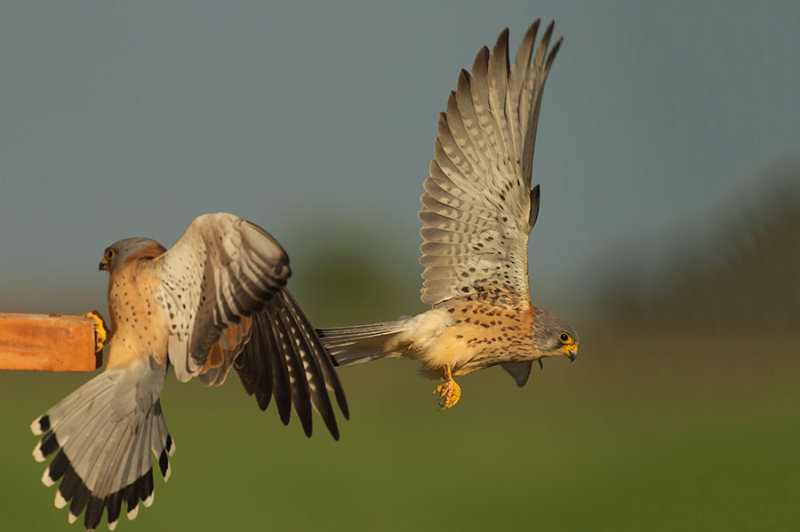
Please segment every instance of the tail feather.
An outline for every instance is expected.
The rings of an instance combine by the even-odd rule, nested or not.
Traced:
[[[112,491],[114,486],[126,486],[121,489],[118,489],[109,495],[106,502],[108,518],[109,528],[113,530],[120,515],[122,502],[125,499],[124,494],[126,488],[131,482],[130,478],[132,469],[131,465],[135,458],[141,454],[139,447],[143,439],[130,439],[126,445],[120,447],[120,450],[117,456],[120,462],[120,466],[114,476],[108,476],[110,484],[105,487],[105,491]]]
[[[153,498],[152,452],[159,458],[159,466],[166,479],[169,475],[169,465],[166,457],[174,448],[165,423],[158,398],[163,385],[166,368],[146,360],[124,368],[107,370],[85,384],[36,420],[31,427],[34,434],[43,435],[33,454],[38,462],[55,455],[41,478],[46,485],[52,485],[61,480],[54,501],[57,508],[69,505],[69,521],[74,522],[84,512],[84,527],[94,531],[107,509],[109,528],[113,530],[119,518],[123,501],[127,502],[129,519],[135,517],[140,501],[147,507]]]
[[[411,326],[408,318],[395,321],[348,327],[321,329],[317,331],[323,343],[333,356],[337,364],[344,365],[366,362],[392,354],[391,340],[401,333],[410,330]]]

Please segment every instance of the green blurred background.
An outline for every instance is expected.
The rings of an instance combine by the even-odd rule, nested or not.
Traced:
[[[712,260],[687,259],[645,295],[607,278],[608,295],[596,308],[573,308],[583,343],[578,361],[549,360],[521,390],[497,367],[462,378],[463,397],[457,408],[441,413],[431,392],[435,383],[422,378],[413,362],[385,361],[340,369],[353,417],[342,425],[342,441],[334,442],[316,420],[314,438],[306,440],[295,420],[283,428],[273,408],[262,414],[233,376],[224,387],[212,389],[168,379],[162,399],[166,417],[177,446],[170,483],[156,482],[155,505],[140,512],[137,523],[120,523],[121,530],[168,530],[275,529],[410,530],[534,528],[550,530],[791,530],[800,520],[800,458],[797,451],[800,440],[800,341],[797,336],[800,252],[792,243],[800,230],[800,198],[784,195],[761,206],[757,228],[722,222]],[[415,272],[367,259],[390,251],[366,233],[363,247],[335,239],[297,258],[292,286],[316,324],[328,326],[390,318],[424,309],[417,299]],[[38,482],[44,467],[29,456],[36,441],[26,428],[36,416],[88,378],[84,375],[0,373],[0,406],[3,521],[5,530],[66,530],[66,512],[52,508],[53,491]]]
[[[325,327],[385,320],[420,312],[417,203],[433,150],[437,116],[461,69],[507,25],[514,48],[533,18],[553,19],[564,41],[545,92],[532,179],[542,185],[542,208],[530,252],[534,302],[571,320],[583,339],[578,361],[548,360],[522,390],[497,367],[459,379],[464,393],[456,409],[439,412],[432,388],[410,361],[385,361],[340,370],[352,412],[335,443],[318,422],[309,441],[295,420],[284,428],[273,408],[262,414],[235,378],[215,390],[167,379],[162,406],[177,446],[169,484],[156,479],[155,503],[118,531],[277,529],[392,530],[795,530],[800,522],[800,337],[800,102],[799,96],[800,4],[795,0],[763,2],[613,2],[546,0],[372,2],[368,0],[238,2],[73,2],[0,2],[0,312],[81,313],[105,306],[105,275],[95,270],[105,245],[138,234],[172,245],[195,215],[223,210],[245,216],[269,230],[288,250],[295,273],[289,285],[316,325]],[[66,511],[53,509],[54,490],[39,483],[45,465],[33,462],[30,422],[91,376],[0,372],[0,530],[67,530]]]

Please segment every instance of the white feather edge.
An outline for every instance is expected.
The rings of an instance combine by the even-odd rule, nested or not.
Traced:
[[[49,487],[54,485],[55,481],[51,478],[49,470],[49,466],[48,468],[46,468],[41,479],[42,483],[46,486]]]
[[[41,462],[45,461],[46,458],[41,451],[41,447],[42,443],[41,440],[34,448],[32,453],[33,457],[36,462]]]
[[[59,509],[63,508],[67,505],[67,501],[57,489],[55,496],[54,503],[55,507]]]
[[[44,433],[41,429],[41,422],[42,416],[40,416],[32,423],[30,427],[33,434],[36,435],[40,435]]]

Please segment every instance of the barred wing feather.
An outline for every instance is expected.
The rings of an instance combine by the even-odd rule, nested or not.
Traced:
[[[550,48],[553,24],[548,26],[535,52],[534,47],[539,24],[538,19],[528,30],[520,44],[514,64],[509,64],[507,29],[502,32],[491,52],[485,47],[478,52],[471,73],[461,70],[456,91],[450,94],[446,112],[440,114],[438,136],[435,142],[435,155],[430,168],[430,177],[425,181],[419,216],[423,223],[420,261],[424,266],[421,300],[434,306],[451,299],[482,299],[501,306],[520,308],[530,304],[527,252],[529,235],[538,214],[539,186],[531,190],[531,170],[542,91],[550,68],[561,43],[561,38]]]

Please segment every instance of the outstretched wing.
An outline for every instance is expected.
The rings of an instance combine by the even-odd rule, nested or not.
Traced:
[[[238,324],[242,318],[261,310],[280,288],[284,286],[290,274],[287,255],[275,239],[259,227],[243,219],[227,213],[201,215],[191,223],[182,237],[170,250],[152,261],[153,272],[162,282],[157,298],[169,322],[169,358],[179,379],[184,382],[203,371],[210,350],[219,340],[224,329]]]
[[[446,112],[440,114],[438,136],[435,142],[435,156],[431,163],[429,179],[425,180],[419,217],[423,223],[420,262],[425,266],[421,298],[424,303],[435,305],[454,298],[486,300],[498,305],[522,308],[530,304],[527,256],[529,235],[538,215],[539,195],[538,186],[531,190],[531,172],[542,91],[550,68],[561,43],[560,37],[550,49],[553,23],[548,26],[535,52],[532,55],[539,23],[538,19],[528,30],[520,44],[514,64],[509,65],[507,28],[501,33],[493,50],[483,47],[476,56],[471,73],[461,70],[457,90],[449,95]]]
[[[288,290],[284,288],[268,303],[264,310],[255,314],[250,339],[237,359],[234,366],[247,393],[255,396],[260,408],[265,411],[273,396],[281,419],[284,424],[289,423],[292,405],[301,423],[305,434],[310,437],[312,432],[312,408],[319,413],[333,437],[338,440],[339,433],[332,404],[328,392],[332,391],[345,418],[350,417],[343,388],[334,369],[333,359],[323,346],[314,328]]]

